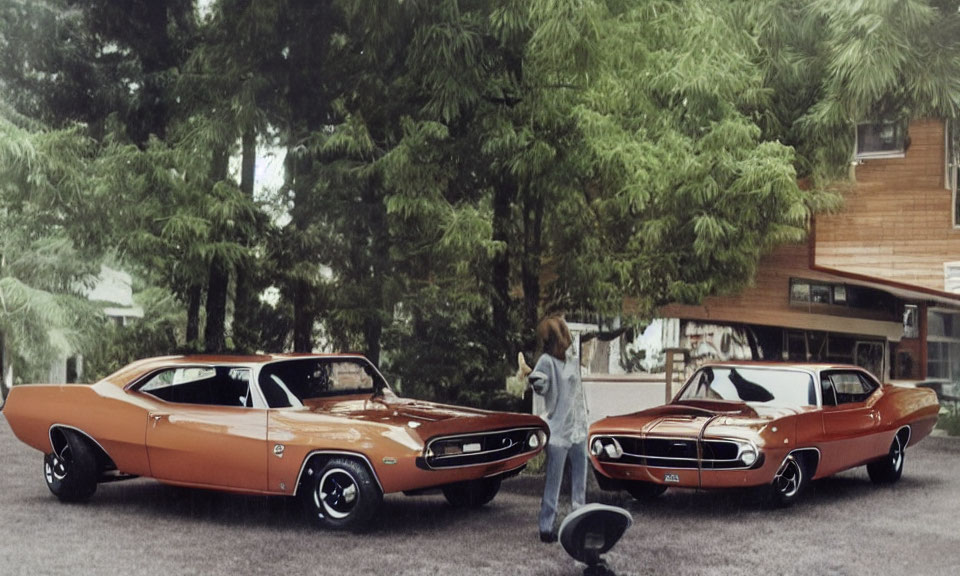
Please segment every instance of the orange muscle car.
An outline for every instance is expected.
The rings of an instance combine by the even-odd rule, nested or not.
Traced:
[[[699,368],[669,404],[632,414],[605,418],[591,425],[589,437],[590,456],[600,487],[607,490],[625,489],[636,498],[656,497],[672,486],[691,488],[720,488],[768,486],[773,505],[789,505],[797,499],[809,482],[864,464],[875,483],[895,483],[903,472],[905,449],[928,435],[937,421],[939,406],[934,391],[881,385],[870,374],[857,366],[812,364],[719,363]]]
[[[478,507],[494,499],[502,479],[518,472],[546,445],[548,428],[537,416],[461,408],[400,398],[393,393],[377,369],[361,355],[276,355],[272,356],[198,356],[154,358],[135,362],[94,385],[25,385],[12,389],[3,411],[18,439],[44,453],[43,474],[50,491],[63,501],[90,498],[100,482],[139,476],[151,477],[168,484],[252,494],[299,496],[309,514],[322,526],[333,528],[360,528],[369,521],[386,493],[419,491],[439,487],[452,505]]]

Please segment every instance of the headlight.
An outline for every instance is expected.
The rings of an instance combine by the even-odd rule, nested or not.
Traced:
[[[740,457],[741,461],[747,466],[752,466],[757,460],[758,456],[756,450],[751,446],[745,446],[742,450]]]
[[[610,443],[605,445],[604,450],[607,456],[612,459],[618,459],[622,456],[623,452],[619,445],[615,440]]]
[[[603,444],[599,438],[594,440],[593,445],[592,443],[591,451],[594,456],[599,456],[603,451]]]
[[[528,448],[535,450],[541,446],[541,440],[539,437],[539,433],[535,432],[529,435],[527,442]]]
[[[623,451],[616,439],[611,437],[596,437],[590,447],[591,452],[596,458],[604,455],[608,458],[613,459],[618,459],[622,457]]]

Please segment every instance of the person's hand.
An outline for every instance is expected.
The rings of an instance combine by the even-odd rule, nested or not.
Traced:
[[[524,356],[522,352],[518,352],[518,369],[516,373],[516,377],[519,381],[523,381],[533,370],[532,368],[528,366],[525,360]]]

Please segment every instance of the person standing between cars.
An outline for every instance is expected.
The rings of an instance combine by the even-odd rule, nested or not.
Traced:
[[[554,526],[562,477],[566,461],[570,462],[572,508],[576,509],[585,504],[588,456],[586,444],[588,427],[586,403],[580,373],[579,361],[568,326],[561,315],[550,315],[541,320],[537,327],[537,339],[540,356],[528,380],[535,393],[544,397],[545,410],[541,416],[549,426],[550,436],[546,449],[546,479],[539,517],[540,539],[545,542],[556,542],[557,536]]]

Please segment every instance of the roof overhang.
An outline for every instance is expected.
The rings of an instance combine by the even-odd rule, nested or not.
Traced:
[[[921,301],[945,307],[960,308],[960,295],[944,291],[935,290],[928,288],[849,272],[832,268],[811,264],[810,269],[835,278],[837,281],[852,285],[868,287],[884,291],[904,300]]]

